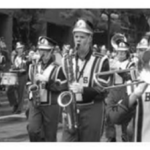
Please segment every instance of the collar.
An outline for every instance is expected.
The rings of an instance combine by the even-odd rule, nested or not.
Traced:
[[[86,60],[88,60],[92,54],[92,49],[90,48],[89,52],[88,52],[83,60],[79,57],[78,52],[76,55],[76,59],[79,59],[83,61]]]
[[[41,65],[43,69],[45,69],[53,62],[53,58],[51,57],[45,65],[43,62],[44,61],[41,61]]]

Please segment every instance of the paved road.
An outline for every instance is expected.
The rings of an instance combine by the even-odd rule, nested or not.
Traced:
[[[29,142],[29,140],[26,127],[27,125],[27,120],[24,112],[22,114],[16,115],[12,115],[12,108],[10,107],[5,94],[0,94],[0,101],[1,105],[0,106],[0,142]],[[59,126],[57,136],[58,142],[61,142],[62,131],[61,124],[59,124]],[[121,142],[120,136],[121,130],[120,132],[120,127],[117,126],[117,141]],[[103,142],[105,142],[106,141],[105,134],[104,134],[101,140]],[[27,99],[25,99],[24,111],[25,110],[27,106]]]

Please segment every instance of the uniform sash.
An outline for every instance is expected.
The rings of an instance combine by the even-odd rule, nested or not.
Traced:
[[[48,80],[50,79],[55,80],[56,78],[56,76],[55,76],[57,72],[56,65],[53,63],[49,65],[46,69],[42,71],[41,69],[41,65],[38,65],[38,72],[45,76],[46,82],[50,81]],[[40,89],[40,96],[41,104],[46,105],[51,104],[51,92],[49,91],[46,90],[48,89],[43,88],[42,84],[44,83],[40,83],[39,85]],[[29,70],[29,79],[32,80],[33,76],[33,65],[30,65]],[[29,95],[29,99],[33,98],[32,97],[32,92],[30,92]]]

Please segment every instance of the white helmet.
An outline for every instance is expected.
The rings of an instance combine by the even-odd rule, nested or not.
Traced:
[[[138,43],[136,48],[139,49],[147,49],[149,46],[148,40],[146,38],[142,38],[144,39],[140,39],[142,40]]]
[[[105,45],[102,45],[101,48],[101,50],[107,50]]]
[[[84,20],[85,19],[79,19],[76,23],[73,30],[73,34],[75,32],[82,32],[90,34],[93,34],[93,28],[92,30],[93,26],[92,23],[89,22]]]
[[[17,42],[16,45],[16,49],[23,48],[24,46],[21,42]]]
[[[37,48],[40,49],[49,50],[53,49],[56,44],[56,42],[49,38],[44,36],[40,36],[38,40],[38,43]]]
[[[117,46],[116,51],[129,51],[129,47],[126,42],[121,42],[118,44],[118,48]]]

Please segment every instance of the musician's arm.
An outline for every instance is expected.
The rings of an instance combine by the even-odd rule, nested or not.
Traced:
[[[55,81],[53,80],[49,80],[49,81],[46,85],[46,89],[47,89],[54,92],[58,92],[67,91],[68,89],[68,84],[65,76],[63,72],[62,67],[58,67],[57,70],[58,68],[57,72],[58,70],[58,74]]]
[[[130,72],[124,72],[122,73],[118,73],[118,75],[120,75],[124,80],[125,81],[132,80],[132,78]],[[130,69],[134,69],[135,67],[135,63],[133,62],[132,61],[128,67]]]
[[[141,83],[143,84],[139,84],[139,85],[131,95],[130,94],[129,101],[129,108],[133,106],[136,102],[139,97],[143,94],[146,89],[148,85],[147,83]]]
[[[89,101],[87,102],[92,101],[94,101],[92,100],[96,98],[97,99],[96,97],[98,97],[99,100],[100,97],[104,97],[106,91],[102,91],[104,90],[98,86],[93,86],[95,87],[84,87],[83,90],[83,101]],[[109,63],[107,58],[103,63],[102,67],[101,72],[109,71]],[[108,76],[104,76],[101,78],[105,80],[104,81],[108,79]]]

